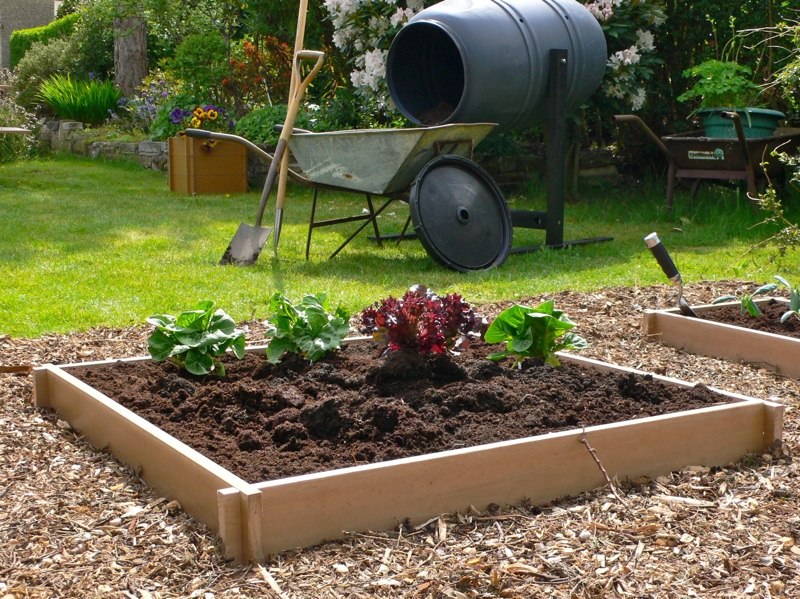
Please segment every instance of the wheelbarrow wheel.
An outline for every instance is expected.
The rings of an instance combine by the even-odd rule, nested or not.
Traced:
[[[445,155],[436,158],[425,164],[412,185],[409,200],[411,216],[417,236],[429,255],[440,264],[458,271],[469,271],[487,269],[500,265],[504,262],[511,248],[513,229],[509,211],[502,193],[488,173],[473,161],[457,155]]]

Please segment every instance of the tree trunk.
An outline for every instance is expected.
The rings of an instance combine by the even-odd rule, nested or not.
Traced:
[[[139,15],[114,19],[114,29],[115,43],[114,47],[115,83],[122,91],[125,96],[133,95],[148,72],[147,51],[147,29],[145,19]]]

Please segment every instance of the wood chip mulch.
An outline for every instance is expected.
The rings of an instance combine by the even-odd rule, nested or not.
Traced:
[[[462,599],[489,597],[800,597],[800,469],[797,462],[800,384],[755,367],[695,356],[644,340],[639,329],[642,309],[675,306],[675,289],[661,287],[610,289],[584,294],[565,292],[555,294],[556,304],[574,319],[591,346],[583,355],[764,398],[775,397],[787,405],[783,448],[717,470],[696,466],[653,480],[626,481],[546,506],[498,506],[486,512],[444,514],[414,529],[350,534],[344,541],[281,554],[267,563],[236,566],[225,563],[214,535],[184,514],[179,505],[155,494],[128,468],[90,446],[53,414],[32,408],[30,366],[146,354],[147,329],[103,330],[30,339],[0,338],[0,598],[46,597],[195,598],[251,597],[306,598],[429,597]],[[689,303],[705,303],[719,295],[752,289],[752,282],[725,281],[692,285],[685,291]],[[257,323],[250,323],[248,334],[255,342],[264,333]],[[481,312],[489,316],[501,306],[484,306]]]

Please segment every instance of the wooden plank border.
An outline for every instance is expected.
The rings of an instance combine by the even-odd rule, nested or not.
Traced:
[[[524,498],[537,505],[602,486],[606,482],[582,441],[584,436],[598,454],[610,476],[622,479],[661,475],[688,465],[722,466],[736,461],[749,453],[764,451],[782,437],[783,405],[718,390],[721,404],[708,408],[591,427],[302,476],[249,484],[70,374],[69,369],[97,362],[60,366],[47,365],[34,369],[34,401],[37,406],[53,408],[93,445],[105,449],[136,470],[147,483],[167,497],[177,499],[187,512],[219,535],[227,557],[239,562],[260,561],[277,552],[340,538],[350,531],[392,529],[405,519],[417,524],[435,516],[475,506],[481,510],[491,503],[520,503]],[[642,372],[560,352],[561,360],[613,372]],[[689,382],[652,375],[669,384],[692,386]]]
[[[649,339],[696,354],[753,364],[790,378],[800,378],[800,339],[731,325],[684,316],[677,308],[665,310],[644,310],[642,322],[642,333]],[[699,314],[732,305],[738,305],[738,302],[726,302],[714,305],[710,304],[692,307]],[[766,303],[773,299],[784,302],[782,298],[768,298],[756,300],[760,304]]]

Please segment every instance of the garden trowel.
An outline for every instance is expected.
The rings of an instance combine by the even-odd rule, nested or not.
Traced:
[[[697,315],[683,296],[683,283],[681,275],[666,248],[660,240],[656,232],[654,232],[643,238],[645,243],[655,258],[664,273],[670,281],[678,285],[679,290],[678,301],[678,306],[681,313],[686,316],[697,317]]]

